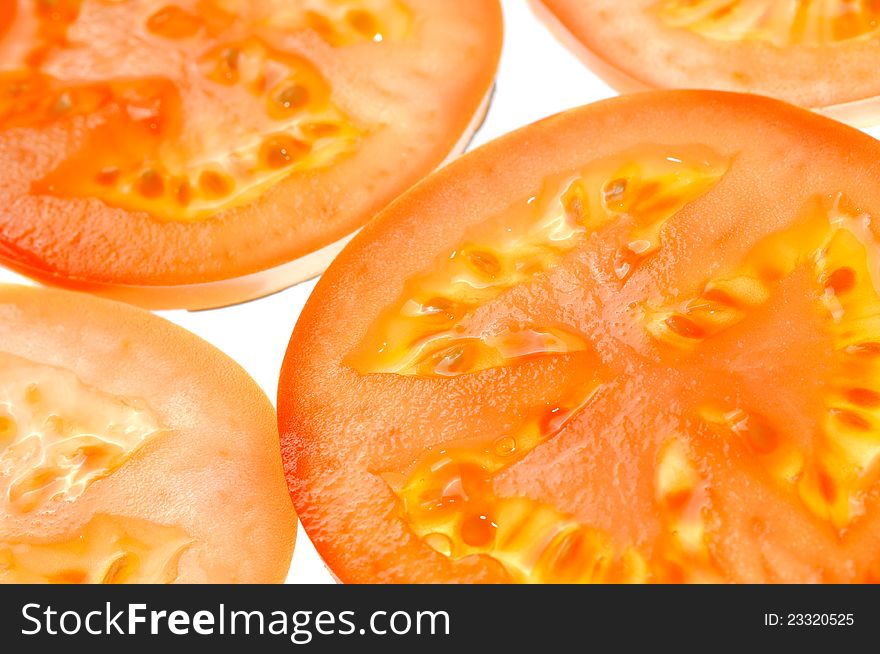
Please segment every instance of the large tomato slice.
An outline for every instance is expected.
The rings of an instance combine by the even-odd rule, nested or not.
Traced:
[[[251,378],[229,358],[184,330],[134,307],[64,291],[0,285],[0,582],[139,583],[194,582],[280,582],[289,569],[297,521],[284,485],[273,407]]]
[[[305,528],[336,575],[349,582],[859,581],[880,579],[880,185],[880,143],[851,128],[768,98],[707,91],[670,91],[626,96],[561,114],[497,140],[428,178],[391,205],[353,241],[322,278],[294,331],[279,390],[279,416],[288,483]]]
[[[759,93],[773,96],[811,108],[823,108],[823,112],[854,123],[874,123],[880,116],[880,77],[875,73],[880,55],[880,2],[841,0],[804,1],[788,0],[544,0],[532,0],[538,12],[605,80],[624,91],[651,88],[704,88]]]
[[[481,117],[501,47],[501,17],[496,0],[4,0],[0,21],[0,259],[30,276],[155,307],[210,307],[265,294],[319,272],[352,232],[394,197],[461,148]]]

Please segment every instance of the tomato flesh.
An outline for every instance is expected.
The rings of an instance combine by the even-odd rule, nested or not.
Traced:
[[[559,36],[610,84],[623,90],[643,90],[651,88],[702,88],[759,93],[818,110],[849,123],[872,126],[880,115],[880,89],[872,72],[880,47],[880,6],[875,2],[850,2],[846,0],[815,2],[791,2],[784,0],[634,0],[623,4],[607,0],[539,0],[534,6]]]
[[[30,70],[11,70],[0,76],[0,86],[7,89],[5,106],[0,107],[0,129],[47,126],[62,119],[108,111],[109,119],[91,131],[84,143],[50,174],[34,182],[33,192],[61,197],[95,197],[109,205],[132,211],[145,211],[167,220],[202,220],[249,201],[294,170],[324,165],[352,148],[360,131],[330,101],[330,87],[317,69],[302,58],[274,48],[257,36],[236,39],[231,35],[248,30],[242,17],[224,10],[220,4],[202,2],[199,13],[168,4],[148,17],[145,28],[157,39],[139,56],[162,60],[170,45],[206,33],[217,43],[198,56],[198,72],[187,79],[187,84],[178,84],[156,73],[132,79],[68,82],[42,71],[65,70],[65,54],[77,47],[67,34],[79,17],[82,2],[69,0],[39,7],[30,50],[25,58]],[[234,117],[215,110],[220,102],[236,107]],[[121,47],[123,35],[119,44],[106,44],[112,51]]]
[[[459,141],[471,133],[490,86],[500,46],[500,15],[495,0],[438,5],[417,0],[306,0],[269,2],[205,0],[106,2],[102,0],[20,1],[0,13],[0,150],[8,164],[0,175],[0,196],[15,208],[0,227],[0,251],[9,264],[45,280],[162,307],[180,286],[179,304],[194,303],[184,287],[229,281],[228,299],[247,299],[255,284],[234,284],[240,278],[264,273],[270,287],[321,270],[312,261],[295,272],[291,264],[339,243],[393,197],[460,147]],[[456,26],[461,53],[449,57],[440,36]],[[443,72],[459,57],[470,56],[458,79]],[[414,139],[413,133],[441,103],[444,112]],[[216,305],[211,298],[195,307]]]
[[[498,140],[438,173],[390,208],[347,248],[321,281],[295,329],[279,386],[279,417],[289,485],[303,523],[335,574],[345,581],[478,581],[544,583],[779,581],[869,581],[876,578],[880,515],[876,492],[880,457],[879,284],[877,277],[879,194],[866,180],[877,172],[878,144],[859,132],[770,99],[709,92],[664,92],[623,97],[563,114]]]
[[[281,477],[273,410],[252,380],[225,357],[186,332],[140,310],[71,293],[10,286],[0,288],[0,475],[0,583],[72,583],[279,582],[286,577],[297,523]]]

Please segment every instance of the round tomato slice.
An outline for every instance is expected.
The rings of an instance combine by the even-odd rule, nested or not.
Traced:
[[[294,503],[311,538],[334,573],[347,582],[848,582],[880,579],[880,186],[880,143],[847,126],[768,98],[708,91],[669,91],[625,96],[558,115],[505,136],[432,175],[389,206],[347,247],[322,278],[295,329],[283,368],[278,399],[283,458]]]
[[[64,291],[3,285],[0,294],[0,583],[276,583],[286,578],[293,549],[297,522],[283,478],[273,407],[252,379],[228,357],[185,330],[132,306]]]
[[[267,294],[320,272],[356,229],[405,189],[462,148],[484,114],[501,47],[501,17],[497,0],[53,0],[7,0],[0,12],[0,254],[0,262],[43,281],[110,296],[154,308],[218,306]]]
[[[880,54],[880,3],[875,1],[857,2],[842,0],[800,2],[785,0],[586,0],[532,0],[537,12],[594,70],[614,86],[624,91],[654,88],[703,88],[767,94],[853,123],[874,124],[880,117],[880,78],[876,74],[876,63]]]

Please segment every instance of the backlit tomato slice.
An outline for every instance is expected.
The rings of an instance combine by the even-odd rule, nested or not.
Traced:
[[[40,280],[124,299],[153,308],[217,306],[265,294],[319,273],[349,236],[384,205],[463,146],[482,116],[500,52],[501,22],[498,0],[124,0],[11,0],[0,12],[0,261]]]
[[[134,307],[64,291],[0,285],[0,567],[0,583],[153,583],[280,582],[286,577],[293,549],[297,520],[284,486],[273,407],[252,379],[228,357],[184,330]]]
[[[828,0],[804,2],[785,0],[574,0],[533,0],[533,6],[563,40],[612,85],[624,91],[654,88],[704,88],[757,93],[777,97],[859,125],[876,124],[880,118],[880,80],[875,71],[880,52],[880,3],[873,1]]]
[[[501,138],[428,178],[386,209],[346,249],[322,278],[296,326],[282,372],[278,403],[287,481],[305,528],[336,576],[348,582],[848,582],[877,580],[880,573],[880,186],[880,143],[853,129],[769,98],[708,91],[633,94],[561,114]]]

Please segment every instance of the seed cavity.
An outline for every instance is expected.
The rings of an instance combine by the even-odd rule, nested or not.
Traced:
[[[335,47],[342,47],[400,41],[408,37],[414,18],[405,1],[397,0],[301,0],[300,7],[282,8],[271,17],[272,25],[286,29],[309,29],[326,42]]]
[[[854,269],[848,267],[842,267],[833,271],[829,274],[825,284],[825,288],[837,295],[841,295],[853,290],[857,282]]]
[[[799,269],[810,269],[817,285],[816,303],[833,350],[829,377],[834,380],[826,393],[824,414],[807,446],[783,438],[767,419],[743,408],[703,408],[702,417],[708,422],[725,426],[735,435],[745,438],[748,448],[779,483],[795,487],[805,507],[841,532],[864,513],[864,497],[877,477],[877,463],[880,458],[880,390],[880,345],[875,338],[880,331],[880,290],[874,283],[874,271],[880,269],[878,244],[870,228],[870,217],[856,210],[846,197],[839,195],[830,204],[821,198],[810,203],[794,226],[760,240],[736,268],[707,283],[705,289],[722,290],[721,294],[705,290],[696,297],[677,302],[672,309],[647,309],[647,329],[657,340],[678,347],[687,347],[681,334],[668,325],[669,317],[689,316],[712,337],[745,321],[752,309],[769,302],[778,283],[759,273],[772,265],[779,279],[787,278]]]
[[[880,343],[874,342],[867,342],[865,343],[861,343],[849,345],[845,347],[844,352],[850,356],[862,358],[869,358],[880,357]]]
[[[7,513],[18,514],[46,510],[55,502],[73,500],[83,494],[92,483],[111,474],[120,467],[146,442],[162,431],[158,418],[138,400],[110,395],[85,384],[69,371],[31,362],[9,354],[0,353],[0,468],[4,473],[0,481],[0,503]]]
[[[866,408],[875,408],[880,407],[880,393],[874,390],[865,388],[851,388],[846,391],[846,399],[854,405]]]
[[[321,170],[355,149],[369,125],[358,125],[333,103],[333,88],[312,63],[296,53],[279,48],[258,36],[248,15],[231,13],[215,0],[199,1],[199,12],[163,2],[144,19],[144,37],[135,44],[145,59],[154,51],[185,47],[194,64],[185,85],[164,77],[113,76],[112,70],[105,79],[86,81],[56,77],[56,70],[44,67],[49,54],[72,47],[90,49],[95,44],[72,42],[66,32],[78,20],[79,1],[63,0],[39,15],[38,35],[26,66],[0,71],[0,130],[15,128],[42,128],[57,121],[81,119],[87,126],[77,148],[43,178],[32,182],[32,192],[38,195],[95,198],[110,206],[133,212],[145,212],[161,220],[188,222],[205,220],[253,200],[297,171]],[[304,1],[330,9],[331,22],[355,34],[344,13],[359,3]],[[366,0],[365,9],[382,25],[383,3]],[[129,34],[119,33],[120,44],[103,44],[110,51],[131,47]],[[292,11],[303,21],[303,3],[293,3],[279,14]],[[220,111],[209,106],[221,95],[230,103]],[[274,149],[271,143],[283,135],[287,142]]]
[[[199,177],[198,185],[201,191],[207,196],[211,198],[225,198],[234,190],[234,182],[226,175],[220,171],[214,170],[205,170]]]
[[[650,558],[633,545],[619,547],[608,533],[581,522],[550,504],[523,497],[500,497],[494,491],[492,479],[545,443],[559,436],[580,413],[587,410],[600,385],[595,382],[566,389],[557,405],[550,409],[535,407],[512,433],[487,441],[479,437],[445,443],[427,451],[411,466],[407,476],[393,471],[382,475],[400,502],[401,515],[410,529],[438,554],[456,560],[476,555],[488,556],[504,566],[512,581],[530,583],[600,583],[694,581],[719,581],[720,572],[708,548],[704,514],[709,508],[707,486],[677,436],[671,437],[661,449],[657,462],[655,483],[657,511],[661,517],[663,533],[656,550]]]
[[[688,339],[703,339],[706,335],[706,331],[694,322],[683,316],[678,315],[674,315],[666,318],[665,323],[670,330],[676,334]]]
[[[453,249],[437,257],[432,267],[416,273],[405,281],[402,294],[383,310],[358,347],[345,360],[362,374],[383,372],[405,375],[447,376],[465,374],[508,365],[536,357],[582,351],[588,346],[583,337],[559,325],[508,323],[491,328],[471,328],[471,321],[487,306],[522,287],[541,284],[567,256],[572,255],[594,232],[607,231],[620,239],[628,254],[625,270],[616,262],[608,262],[625,279],[659,250],[661,230],[667,221],[714,186],[729,167],[729,162],[700,146],[683,146],[673,155],[668,146],[644,145],[630,153],[594,162],[575,176],[547,179],[543,193],[530,195],[505,211],[467,230]],[[609,192],[617,203],[608,203]]]
[[[0,583],[108,584],[157,583],[166,584],[174,582],[179,577],[179,560],[194,542],[180,527],[165,526],[136,518],[102,514],[97,514],[86,524],[73,533],[45,542],[0,541]]]
[[[864,42],[875,38],[880,31],[880,5],[874,2],[862,2],[855,0],[838,0],[779,2],[768,2],[764,0],[660,0],[656,5],[656,12],[661,21],[671,27],[688,30],[709,39],[721,41],[761,41],[782,48],[798,45],[817,46],[847,42]]]
[[[842,425],[852,429],[864,431],[869,431],[873,428],[871,422],[857,412],[844,409],[831,409],[831,415]]]
[[[155,170],[149,169],[141,174],[137,187],[138,191],[143,197],[153,199],[157,198],[163,195],[165,190],[165,183],[161,174]]]

